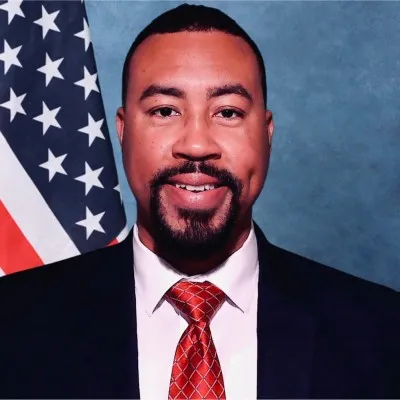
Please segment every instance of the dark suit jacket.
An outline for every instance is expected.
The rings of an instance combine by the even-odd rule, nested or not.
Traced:
[[[10,398],[139,398],[135,306],[133,271],[132,233],[123,243],[62,262],[0,278],[0,396]],[[256,227],[260,266],[258,315],[258,398],[400,398],[400,318],[399,293],[345,274],[279,248],[268,242],[260,230]]]

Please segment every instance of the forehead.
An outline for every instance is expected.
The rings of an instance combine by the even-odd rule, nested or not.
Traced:
[[[253,92],[261,91],[259,68],[256,57],[250,46],[242,38],[220,32],[184,32],[152,35],[140,44],[133,56],[130,65],[128,91],[139,90],[145,86],[156,83],[170,83],[187,87],[205,87],[235,82],[243,85],[249,90]]]

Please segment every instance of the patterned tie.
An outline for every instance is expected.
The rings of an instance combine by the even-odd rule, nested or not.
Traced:
[[[183,333],[177,347],[173,364],[170,385],[169,400],[186,399],[225,399],[225,391],[221,368],[218,357],[212,338],[210,328],[210,322],[222,304],[225,299],[225,294],[218,288],[209,282],[199,283],[181,281],[174,285],[167,293],[167,297],[179,312],[187,321],[189,325]]]

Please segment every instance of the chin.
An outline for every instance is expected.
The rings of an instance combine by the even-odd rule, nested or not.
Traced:
[[[180,257],[185,259],[200,260],[206,259],[219,252],[230,243],[236,222],[236,213],[234,207],[228,207],[224,210],[195,210],[179,209],[172,213],[164,213],[162,208],[157,220],[158,229],[156,229],[158,236],[156,241],[158,249],[162,253]]]
[[[217,230],[224,226],[229,218],[230,210],[229,204],[225,204],[221,207],[216,209],[200,209],[178,208],[174,208],[168,213],[164,213],[164,220],[169,226],[171,230],[183,231],[194,226],[204,226],[204,228],[213,229]],[[168,210],[165,207],[164,210]]]

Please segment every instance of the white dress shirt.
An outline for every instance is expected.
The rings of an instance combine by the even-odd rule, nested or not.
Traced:
[[[175,351],[180,338],[188,324],[174,309],[171,304],[161,299],[166,291],[179,280],[203,281],[207,280],[219,287],[228,297],[214,317],[210,325],[211,332],[220,362],[224,380],[227,400],[255,400],[257,395],[257,330],[258,265],[257,243],[253,227],[243,246],[226,260],[221,267],[207,275],[187,277],[177,271],[143,245],[139,239],[137,226],[135,224],[133,237],[135,286],[137,319],[139,386],[141,400],[160,400],[168,398],[170,380]]]

